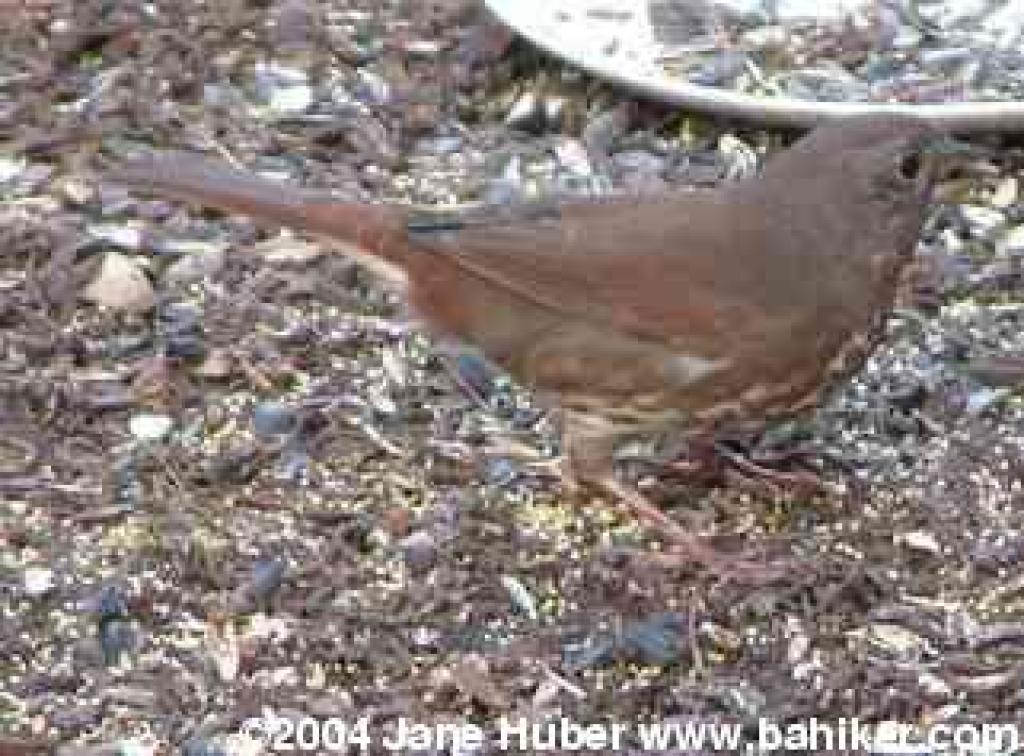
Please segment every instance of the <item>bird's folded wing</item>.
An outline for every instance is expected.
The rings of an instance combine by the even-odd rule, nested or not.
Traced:
[[[663,199],[619,199],[561,205],[558,217],[468,225],[454,233],[420,240],[420,244],[456,260],[466,271],[538,305],[581,320],[668,345],[684,344],[712,357],[735,339],[758,339],[763,313],[745,290],[749,274],[731,268],[730,234],[705,214],[722,212],[708,204],[719,200],[695,194],[679,203],[672,194]]]

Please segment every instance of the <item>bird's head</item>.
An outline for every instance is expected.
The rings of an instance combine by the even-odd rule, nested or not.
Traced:
[[[865,115],[840,119],[820,126],[797,142],[791,149],[770,162],[765,170],[765,177],[784,181],[792,188],[806,182],[813,185],[822,199],[836,194],[848,202],[861,203],[864,208],[885,215],[919,209],[921,213],[930,199],[936,183],[949,176],[954,169],[968,165],[987,154],[983,149],[955,139],[925,120],[905,115]]]
[[[843,118],[820,126],[768,162],[760,180],[751,182],[753,194],[785,222],[790,240],[801,234],[803,240],[791,242],[801,254],[832,255],[832,264],[844,266],[847,283],[860,276],[870,291],[888,291],[913,255],[937,183],[946,178],[954,167],[966,167],[978,162],[981,150],[951,137],[927,121],[909,116],[874,115]]]

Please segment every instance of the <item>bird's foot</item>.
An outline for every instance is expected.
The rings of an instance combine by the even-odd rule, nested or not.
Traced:
[[[711,442],[694,444],[685,457],[668,462],[665,467],[674,474],[696,483],[726,484],[731,481],[737,481],[749,488],[759,489],[773,495],[789,493],[804,497],[829,496],[843,496],[851,492],[856,493],[855,481],[849,471],[843,470],[846,485],[829,480],[815,471],[807,449],[794,449],[754,454],[726,443]]]
[[[643,555],[659,567],[673,568],[694,564],[702,567],[723,580],[750,585],[763,585],[792,574],[802,566],[793,561],[769,562],[749,556],[722,553],[709,544],[706,539],[694,533],[673,520],[639,492],[631,489],[611,477],[601,481],[601,486],[611,495],[617,506],[655,530],[666,542],[669,551],[661,553],[650,553]]]
[[[789,492],[806,498],[821,497],[850,504],[856,504],[864,501],[867,494],[865,485],[848,462],[827,451],[798,447],[773,451],[760,451],[755,454],[747,454],[726,449],[724,453],[738,474],[755,483],[760,481],[775,493]],[[833,474],[826,477],[825,469],[831,469]]]
[[[804,497],[832,495],[841,495],[845,492],[841,487],[809,469],[799,470],[785,468],[804,461],[803,456],[800,452],[790,452],[754,457],[724,447],[720,452],[727,463],[736,473],[755,484],[760,483],[772,489],[773,493],[789,492]]]

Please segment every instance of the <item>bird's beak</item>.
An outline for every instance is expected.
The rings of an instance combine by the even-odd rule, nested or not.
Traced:
[[[944,135],[930,140],[921,147],[921,154],[932,166],[933,176],[939,180],[945,180],[955,175],[979,178],[990,177],[998,174],[998,169],[990,162],[996,153],[992,149],[949,136]]]

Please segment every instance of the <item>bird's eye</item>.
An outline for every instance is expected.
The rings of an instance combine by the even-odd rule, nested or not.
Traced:
[[[909,181],[912,181],[917,179],[921,169],[922,163],[920,155],[915,151],[904,156],[901,160],[899,166],[899,172],[902,178]]]

